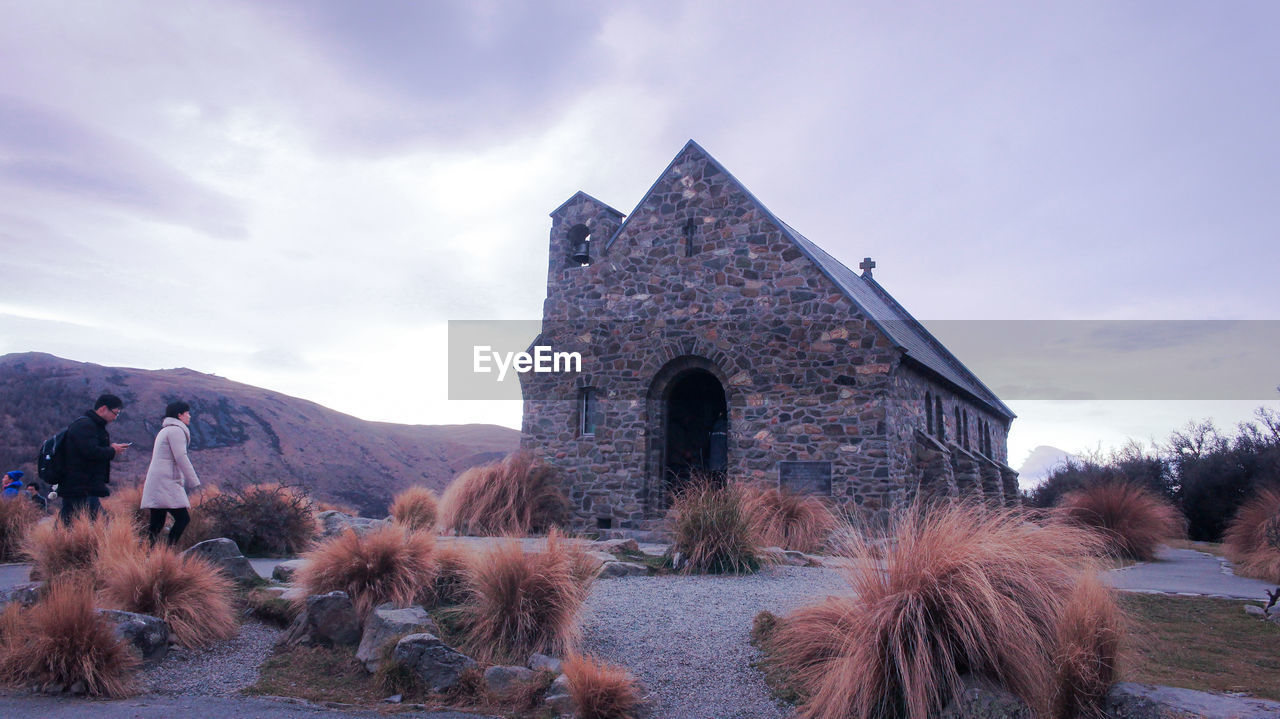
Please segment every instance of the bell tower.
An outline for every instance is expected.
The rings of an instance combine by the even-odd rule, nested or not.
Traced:
[[[579,191],[549,214],[552,220],[549,244],[548,299],[554,298],[567,287],[581,284],[580,275],[589,269],[592,264],[603,259],[604,249],[608,241],[622,224],[624,214],[583,192]]]

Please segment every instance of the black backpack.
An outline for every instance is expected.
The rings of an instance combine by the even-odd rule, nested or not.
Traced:
[[[37,475],[40,480],[48,485],[55,485],[60,484],[65,475],[66,455],[65,441],[67,433],[66,428],[47,440],[41,446],[37,461]]]

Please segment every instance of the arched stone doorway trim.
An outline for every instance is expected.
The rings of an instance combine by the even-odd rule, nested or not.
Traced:
[[[733,388],[729,382],[729,376],[722,365],[704,356],[693,354],[681,354],[670,358],[655,374],[650,384],[646,399],[646,461],[645,500],[646,514],[651,518],[660,517],[667,508],[666,483],[665,479],[667,446],[667,412],[673,389],[683,380],[694,374],[704,373],[714,378],[723,390],[725,409],[731,419],[738,402]],[[732,468],[732,449],[728,460]]]

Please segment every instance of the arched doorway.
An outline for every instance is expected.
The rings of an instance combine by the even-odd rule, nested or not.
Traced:
[[[728,410],[724,388],[719,379],[707,369],[693,368],[681,373],[672,379],[663,399],[664,407],[663,493],[668,497],[688,483],[693,476],[709,476],[723,481],[728,464]]]

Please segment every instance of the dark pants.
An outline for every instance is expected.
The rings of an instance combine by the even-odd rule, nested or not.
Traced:
[[[172,514],[174,521],[168,536],[168,545],[175,546],[179,542],[182,534],[190,521],[190,515],[187,508],[151,508],[150,513],[150,519],[148,529],[148,538],[152,546],[156,543],[167,519],[166,514]]]
[[[87,512],[91,522],[97,519],[101,506],[99,497],[93,496],[68,497],[63,496],[60,514],[61,521],[66,525],[70,526],[75,515]]]

